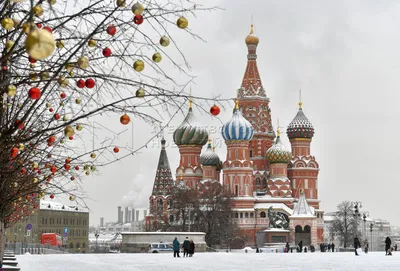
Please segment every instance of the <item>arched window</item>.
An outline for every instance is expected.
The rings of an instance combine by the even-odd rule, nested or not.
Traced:
[[[73,249],[74,247],[73,243],[70,243],[70,249]]]
[[[235,213],[235,218],[238,218],[238,213]]]
[[[311,227],[308,225],[307,224],[304,228],[304,233],[311,233]]]
[[[262,181],[262,187],[265,188],[267,187],[267,181],[265,177],[264,177]]]
[[[250,218],[254,218],[254,213],[250,213]]]
[[[80,243],[77,243],[76,246],[76,248],[80,248]]]
[[[161,198],[157,200],[157,207],[159,210],[163,209],[163,201]]]
[[[245,216],[245,218],[249,218],[249,215],[246,211]]]
[[[302,233],[303,231],[301,226],[299,225],[298,224],[295,228],[295,233]]]
[[[240,213],[240,218],[243,218],[243,213]]]
[[[266,216],[266,214],[263,210],[260,214],[261,219],[262,218],[265,218]]]

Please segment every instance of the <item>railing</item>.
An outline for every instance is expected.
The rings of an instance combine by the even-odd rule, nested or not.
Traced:
[[[27,252],[31,254],[59,254],[68,253],[68,250],[64,248],[60,248],[56,246],[46,245],[45,245],[38,243],[19,243],[15,242],[17,243],[6,243],[5,245],[5,249],[11,251],[12,251],[17,255],[19,255],[27,253]]]

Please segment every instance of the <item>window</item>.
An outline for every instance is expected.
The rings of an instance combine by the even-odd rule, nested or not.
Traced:
[[[262,185],[264,189],[265,188],[267,187],[267,181],[265,177],[264,177],[262,181]]]
[[[158,210],[162,210],[163,208],[163,200],[162,199],[158,199],[157,202],[157,206]]]
[[[245,218],[249,218],[249,215],[246,211],[245,216]]]
[[[158,248],[158,244],[152,244],[152,248]]]
[[[250,218],[254,218],[254,213],[250,213]]]
[[[174,221],[174,219],[173,215],[170,215],[169,217],[169,221],[172,222]]]
[[[238,196],[238,185],[235,185],[235,196]]]
[[[74,247],[73,243],[70,243],[70,249],[73,249]]]
[[[238,153],[238,149],[235,149],[235,159],[238,160],[239,159],[238,156],[239,156]]]
[[[240,218],[243,218],[243,213],[240,213]]]
[[[304,232],[306,233],[310,233],[311,231],[311,227],[308,225],[307,224],[304,228]]]
[[[266,216],[266,214],[263,210],[260,214],[261,219],[262,218],[265,218]]]
[[[251,149],[250,151],[250,155],[249,153],[250,157],[253,157],[253,153]]]
[[[235,218],[238,218],[238,213],[235,213]]]
[[[256,185],[259,186],[260,184],[260,179],[258,176],[256,179]]]

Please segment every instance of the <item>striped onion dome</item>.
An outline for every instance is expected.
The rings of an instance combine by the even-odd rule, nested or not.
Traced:
[[[299,109],[297,114],[290,124],[289,125],[287,129],[287,134],[289,139],[300,138],[307,138],[311,139],[313,137],[314,133],[314,129],[312,124],[305,115],[302,109],[302,104],[300,101],[299,105]]]
[[[220,161],[219,157],[214,151],[212,148],[211,143],[212,142],[208,141],[208,145],[206,150],[200,154],[200,163],[204,166],[217,166]]]
[[[190,101],[189,111],[187,115],[181,125],[174,131],[173,136],[174,141],[176,145],[203,145],[207,143],[208,133],[206,129],[196,122],[193,113],[192,106],[192,102]]]
[[[238,105],[238,101],[236,101],[236,106],[232,117],[228,122],[223,125],[222,130],[222,135],[225,140],[225,141],[232,140],[245,140],[250,141],[252,138],[254,134],[254,130],[250,122],[243,117],[241,112],[239,109]]]
[[[282,143],[280,137],[280,132],[278,128],[277,138],[275,144],[269,148],[266,152],[266,157],[268,161],[272,164],[277,163],[285,163],[285,164],[289,163],[292,157],[291,151],[285,148],[285,147]]]

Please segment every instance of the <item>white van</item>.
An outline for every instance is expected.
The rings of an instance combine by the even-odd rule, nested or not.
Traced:
[[[150,251],[148,252],[153,253],[160,253],[169,252],[173,252],[173,248],[172,245],[164,243],[152,243],[151,246]]]

